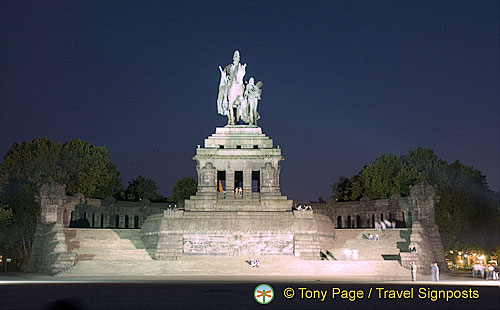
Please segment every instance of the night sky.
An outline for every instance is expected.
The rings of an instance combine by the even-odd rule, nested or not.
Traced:
[[[499,1],[194,1],[21,1],[0,2],[0,155],[4,155],[13,143],[44,137],[61,142],[78,137],[97,146],[106,146],[125,183],[140,175],[154,179],[162,195],[169,195],[175,180],[187,176],[196,176],[194,157],[196,147],[219,126],[227,124],[227,118],[217,114],[216,103],[220,75],[218,67],[231,63],[234,49],[241,50],[241,63],[247,63],[246,81],[252,76],[264,82],[262,99],[259,103],[260,127],[282,149],[281,190],[290,198],[305,201],[330,198],[332,184],[342,175],[350,177],[383,153],[404,154],[418,146],[432,147],[439,156],[449,162],[458,160],[484,172],[492,190],[500,191]]]

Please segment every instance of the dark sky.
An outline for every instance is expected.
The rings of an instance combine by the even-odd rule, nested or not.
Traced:
[[[174,181],[185,176],[195,176],[194,149],[219,126],[226,125],[226,118],[217,114],[216,101],[220,76],[218,67],[231,63],[234,49],[241,51],[241,63],[248,63],[246,81],[252,76],[264,82],[262,98],[259,104],[260,126],[282,149],[285,160],[282,164],[281,191],[290,198],[306,201],[330,197],[332,184],[342,175],[351,176],[383,153],[403,154],[419,146],[432,147],[440,157],[449,162],[457,159],[484,172],[493,191],[500,190],[499,1],[213,1],[163,1],[0,1],[0,154],[5,154],[12,144],[43,137],[62,142],[77,137],[108,149],[126,183],[139,174],[154,179],[164,195],[169,194]]]

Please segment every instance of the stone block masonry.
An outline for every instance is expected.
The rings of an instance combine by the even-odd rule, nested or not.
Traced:
[[[320,248],[317,219],[313,213],[296,211],[280,212],[194,212],[180,210],[169,213],[165,212],[162,220],[157,216],[149,217],[144,224],[142,231],[143,240],[147,247],[154,247],[154,258],[162,260],[176,260],[182,256],[203,255],[230,256],[259,256],[264,255],[275,256],[290,255],[299,257],[303,259],[319,259]],[[161,221],[159,232],[155,230]]]

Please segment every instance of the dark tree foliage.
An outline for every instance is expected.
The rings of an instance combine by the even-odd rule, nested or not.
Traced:
[[[178,203],[182,202],[187,199],[196,194],[197,188],[197,182],[194,178],[190,177],[186,177],[179,179],[174,185],[172,191],[172,195],[170,199],[174,202],[178,202]]]
[[[343,202],[344,201],[349,201],[352,199],[353,195],[352,191],[353,189],[353,185],[350,179],[344,176],[341,176],[337,182],[332,185],[334,194],[333,198],[337,201]]]
[[[158,189],[154,180],[139,175],[138,177],[129,182],[128,186],[125,192],[125,199],[133,201],[138,201],[144,199],[148,199],[151,201],[156,201],[162,198],[157,193]]]
[[[0,205],[0,225],[4,225],[8,224],[5,222],[7,221],[11,218],[12,214],[12,209],[8,208],[8,206],[2,205]]]
[[[437,185],[440,196],[440,200],[436,208],[436,221],[439,227],[445,249],[475,249],[493,252],[500,242],[498,236],[500,217],[500,200],[498,194],[490,190],[485,177],[480,171],[456,161],[449,165],[437,156],[432,149],[419,147],[415,150],[410,150],[407,155],[397,156],[387,154],[380,156],[372,163],[366,166],[356,175],[349,179],[342,177],[333,185],[334,198],[340,201],[358,200],[363,197],[368,197],[372,199],[386,199],[397,193],[408,197],[410,186],[423,182]]]
[[[121,180],[115,166],[110,163],[109,155],[106,149],[102,147],[94,147],[90,143],[77,139],[68,141],[63,145],[44,138],[40,138],[20,144],[14,143],[0,163],[0,202],[2,206],[0,213],[8,213],[10,219],[1,221],[0,230],[0,249],[11,254],[23,269],[30,250],[32,240],[39,217],[39,207],[34,198],[41,185],[49,181],[54,181],[67,185],[67,194],[73,194],[79,192],[88,197],[103,198],[122,190]]]

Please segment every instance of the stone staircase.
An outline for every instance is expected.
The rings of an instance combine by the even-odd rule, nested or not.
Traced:
[[[328,250],[332,253],[336,260],[344,260],[343,250],[347,249],[351,250],[356,249],[358,250],[358,261],[378,261],[386,259],[397,259],[400,253],[397,243],[406,241],[400,237],[401,229],[390,229],[383,231],[377,231],[373,229],[337,229],[335,232],[335,238],[333,248]],[[367,239],[369,234],[379,234],[379,241],[371,241]]]
[[[59,275],[61,277],[129,277],[146,276],[150,277],[167,276],[292,276],[346,277],[374,277],[378,279],[404,279],[409,278],[409,273],[399,265],[398,261],[385,261],[381,259],[352,261],[316,260],[304,260],[299,257],[291,256],[264,256],[258,257],[261,264],[260,268],[250,267],[246,261],[257,257],[234,256],[226,257],[191,255],[185,255],[176,260],[154,260],[148,255],[140,238],[140,230],[108,229],[71,229],[71,239],[67,241],[69,250],[77,254],[78,262],[73,268]]]
[[[68,250],[77,254],[77,259],[79,262],[87,260],[102,261],[152,261],[152,259],[145,249],[141,239],[141,230],[112,229],[68,229],[68,233],[73,236],[67,241],[69,249]]]
[[[410,274],[395,261],[324,261],[310,260],[304,261],[292,256],[288,257],[279,256],[273,257],[268,256],[258,258],[261,264],[259,268],[249,266],[247,262],[250,258],[244,257],[219,257],[197,256],[183,256],[180,260],[154,261],[99,261],[93,260],[81,261],[71,270],[60,275],[60,277],[100,276],[104,277],[153,276],[244,276],[308,276],[331,277],[372,277],[376,279],[409,279]]]

